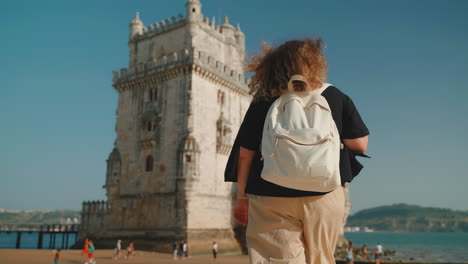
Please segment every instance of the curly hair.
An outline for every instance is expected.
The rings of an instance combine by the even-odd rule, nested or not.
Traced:
[[[284,43],[278,47],[273,47],[265,43],[262,44],[262,53],[252,57],[250,62],[247,65],[247,71],[255,73],[249,85],[250,93],[254,95],[254,100],[263,99],[271,99],[280,95],[286,91],[288,82],[291,76],[298,74],[303,75],[307,80],[311,88],[318,88],[326,81],[327,65],[326,59],[322,51],[324,43],[320,38],[315,39],[293,40]],[[293,84],[296,91],[303,91],[305,88],[305,84],[294,80]]]

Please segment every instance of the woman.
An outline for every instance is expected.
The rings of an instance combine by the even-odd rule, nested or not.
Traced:
[[[127,254],[126,259],[130,259],[131,257],[135,255],[134,248],[134,242],[132,241],[130,241],[128,246],[127,247]]]
[[[82,255],[88,255],[89,241],[89,240],[87,237],[84,242],[84,246],[83,248]]]
[[[250,263],[336,263],[333,256],[338,236],[343,229],[345,199],[344,190],[341,186],[330,192],[325,193],[297,190],[283,187],[263,180],[260,176],[263,167],[260,150],[264,122],[270,107],[277,98],[288,93],[287,83],[293,75],[301,75],[306,79],[308,86],[301,82],[293,82],[295,91],[304,91],[306,87],[318,89],[326,82],[327,63],[322,51],[323,42],[319,39],[291,40],[274,49],[264,45],[262,54],[253,58],[248,70],[255,73],[249,85],[254,98],[245,116],[234,145],[226,170],[226,181],[238,181],[237,189],[238,193],[234,213],[235,220],[244,225],[248,223],[246,236],[249,253]],[[341,139],[345,146],[340,155],[340,172],[342,184],[352,181],[350,151],[366,152],[368,130],[361,118],[351,99],[335,87],[331,86],[325,89],[322,93],[329,105]],[[236,179],[231,179],[229,172],[233,159],[238,164],[234,168]]]

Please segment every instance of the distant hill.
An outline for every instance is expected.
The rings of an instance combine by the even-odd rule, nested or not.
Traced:
[[[80,211],[64,210],[44,210],[24,211],[16,210],[14,211],[6,211],[0,212],[0,224],[10,224],[14,223],[29,224],[67,224],[67,219],[71,219],[73,221],[74,218],[80,219]]]
[[[403,204],[395,204],[388,206],[383,206],[362,210],[349,217],[346,225],[351,226],[368,227],[380,231],[409,232],[468,232],[468,211],[459,211],[450,209],[425,207]]]

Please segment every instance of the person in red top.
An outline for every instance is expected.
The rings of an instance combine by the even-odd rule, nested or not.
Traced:
[[[60,250],[57,250],[54,258],[54,264],[59,264],[60,252],[62,250],[58,249]]]
[[[83,247],[82,255],[88,255],[89,241],[88,237],[87,239],[86,237],[84,244],[84,249]]]

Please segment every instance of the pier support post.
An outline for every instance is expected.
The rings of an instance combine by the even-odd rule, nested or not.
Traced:
[[[41,230],[38,235],[38,243],[37,247],[38,249],[42,249],[43,245],[43,233]]]
[[[69,246],[68,247],[69,244],[69,234],[71,233],[67,232],[66,234],[65,241],[65,246],[68,250]]]
[[[21,240],[22,232],[18,231],[17,233],[16,248],[19,249],[21,245]]]

